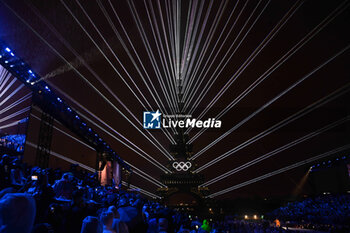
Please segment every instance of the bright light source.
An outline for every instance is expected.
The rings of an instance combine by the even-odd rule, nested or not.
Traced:
[[[248,219],[248,215],[246,215],[245,214],[244,219]]]
[[[11,51],[8,47],[4,49],[8,52],[12,52]]]
[[[63,102],[62,101],[58,96],[57,99],[59,102]]]
[[[257,215],[254,215],[253,218],[256,219],[257,219]]]
[[[10,55],[13,56],[14,56],[14,53],[11,52]]]
[[[28,71],[31,75],[33,73],[32,70],[28,70]]]
[[[6,65],[8,62],[6,59],[5,61]]]

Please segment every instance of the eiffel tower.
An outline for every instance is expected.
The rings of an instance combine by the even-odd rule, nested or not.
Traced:
[[[186,128],[177,127],[175,136],[174,137],[176,143],[170,145],[170,153],[176,159],[169,162],[167,166],[171,172],[161,176],[162,183],[168,187],[158,189],[158,194],[162,196],[165,204],[172,206],[195,206],[200,204],[203,200],[203,199],[209,192],[208,187],[200,187],[198,186],[204,183],[204,176],[193,172],[197,165],[190,158],[193,154],[192,149],[193,145],[188,143],[189,139],[189,135],[185,133]],[[178,104],[180,111],[177,115],[184,115],[182,111],[183,103],[179,102]],[[181,93],[182,85],[178,86],[179,93]],[[180,101],[182,96],[178,94]],[[186,204],[184,199],[189,200]],[[187,199],[183,197],[187,195]],[[176,196],[180,196],[177,199]]]

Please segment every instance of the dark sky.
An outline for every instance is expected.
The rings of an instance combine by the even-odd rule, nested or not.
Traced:
[[[190,33],[189,45],[192,49],[188,57],[189,70],[194,82],[187,87],[193,98],[186,98],[184,103],[194,107],[193,117],[197,117],[218,95],[222,94],[204,116],[205,119],[214,117],[234,101],[235,105],[221,118],[223,125],[221,129],[207,130],[193,142],[194,155],[233,127],[238,127],[194,160],[198,169],[236,147],[235,152],[202,171],[207,181],[310,134],[310,138],[279,152],[268,158],[209,186],[212,193],[222,190],[311,157],[324,153],[348,144],[350,138],[348,121],[323,128],[349,115],[349,47],[350,43],[349,24],[349,1],[318,1],[314,0],[298,1],[285,0],[211,1],[193,1],[181,1],[179,43],[180,50],[186,46],[186,32]],[[171,52],[175,33],[173,25],[175,7],[178,2],[174,0],[160,1],[155,0],[133,1],[137,14],[133,11],[127,1],[111,1],[113,9],[108,0],[94,1],[29,1],[5,0],[0,2],[0,38],[8,43],[15,52],[32,66],[54,89],[70,105],[118,138],[125,137],[152,158],[165,166],[169,161],[150,141],[155,141],[150,134],[168,151],[170,142],[161,131],[146,131],[141,127],[143,110],[156,110],[162,107],[155,102],[163,102],[167,109],[171,107],[166,96],[175,82],[172,69],[177,57]],[[292,192],[310,166],[304,166],[218,196],[218,198],[259,195],[264,196],[281,195]],[[157,179],[163,173],[160,169],[85,119],[113,148],[123,159]],[[320,106],[252,143],[243,147],[250,139],[304,109],[313,104]],[[157,187],[137,176],[131,181],[146,190],[154,192]],[[241,123],[257,110],[260,111],[246,122]],[[137,130],[123,117],[121,113],[137,126]],[[71,70],[65,61],[71,62],[76,70]],[[191,138],[200,131],[193,130],[189,133]],[[166,91],[162,89],[160,79],[165,83]],[[259,84],[246,95],[248,88]],[[345,150],[335,155],[341,155],[350,152]],[[263,110],[259,109],[273,99]],[[79,62],[78,55],[86,62]],[[141,131],[152,139],[146,139]],[[141,20],[138,25],[134,18]],[[100,6],[105,9],[105,16]],[[151,25],[148,16],[153,20]]]

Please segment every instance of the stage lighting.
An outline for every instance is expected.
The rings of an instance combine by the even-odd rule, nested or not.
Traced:
[[[59,102],[63,102],[62,101],[58,96],[57,99]]]
[[[72,111],[68,106],[67,110],[70,112]]]
[[[33,74],[32,70],[28,70],[29,73],[32,74]]]
[[[5,61],[6,65],[8,62],[6,59]]]
[[[11,51],[8,47],[4,49],[8,52],[12,52]]]
[[[80,119],[78,115],[75,116],[76,119]]]
[[[45,86],[45,88],[47,91],[51,91],[50,90],[48,86]]]
[[[14,53],[11,52],[10,55],[13,56],[14,56]]]
[[[248,215],[246,215],[245,214],[244,219],[248,219]]]

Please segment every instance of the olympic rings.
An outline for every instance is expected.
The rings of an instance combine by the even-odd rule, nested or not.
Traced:
[[[187,161],[189,162],[175,162],[172,164],[173,168],[174,168],[178,171],[186,171],[190,169],[192,165],[191,162]]]

